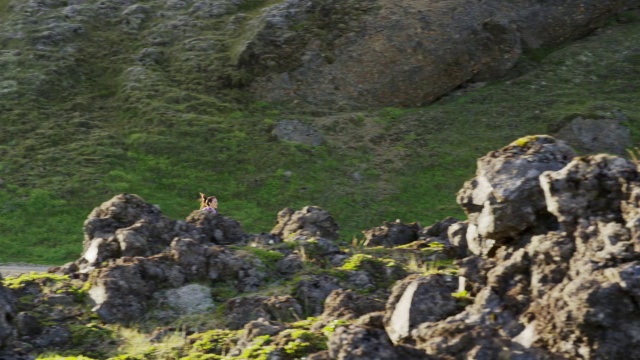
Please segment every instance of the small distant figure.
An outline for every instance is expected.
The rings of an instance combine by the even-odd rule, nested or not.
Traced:
[[[216,197],[215,196],[211,196],[207,197],[204,193],[200,193],[200,210],[204,212],[209,212],[214,214],[214,215],[218,213],[217,209],[218,205],[218,201]]]

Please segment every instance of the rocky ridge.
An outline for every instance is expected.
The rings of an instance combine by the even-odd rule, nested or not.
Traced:
[[[95,58],[115,59],[105,70],[120,77],[119,96],[129,107],[158,96],[170,104],[188,102],[216,90],[218,95],[209,99],[201,98],[204,106],[223,107],[225,89],[247,87],[258,99],[323,107],[355,108],[389,106],[418,106],[429,103],[464,85],[502,78],[523,61],[523,55],[528,51],[555,47],[588,34],[601,26],[615,14],[640,7],[637,0],[544,2],[528,0],[510,1],[424,1],[406,0],[330,1],[292,0],[269,2],[248,0],[202,1],[126,1],[34,1],[9,3],[0,35],[4,50],[0,55],[0,63],[5,71],[0,81],[1,92],[10,98],[33,95],[51,99],[63,92],[74,97],[95,75]],[[131,49],[120,44],[122,40],[141,44]],[[99,27],[110,27],[116,35],[108,36]],[[73,106],[78,111],[87,106],[78,99]]]
[[[640,359],[637,334],[640,330],[638,282],[640,273],[639,210],[640,179],[637,164],[621,157],[603,154],[579,157],[565,143],[548,135],[524,137],[479,159],[477,174],[460,189],[458,201],[468,215],[468,220],[447,219],[428,227],[396,221],[366,231],[361,246],[344,247],[335,243],[339,228],[328,212],[312,205],[299,210],[283,209],[270,233],[246,234],[238,222],[225,216],[195,211],[182,222],[166,218],[157,207],[132,194],[120,194],[93,210],[85,222],[84,252],[78,260],[40,275],[6,278],[0,294],[2,357],[29,360],[42,353],[80,354],[97,358],[116,358],[119,339],[110,326],[139,326],[153,343],[161,344],[168,334],[179,332],[184,342],[169,355],[151,351],[133,358],[233,359],[237,358],[306,359],[598,359],[615,358]]]

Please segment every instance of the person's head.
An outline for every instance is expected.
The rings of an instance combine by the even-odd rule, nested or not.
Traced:
[[[204,193],[200,193],[200,202],[201,206],[200,207],[201,209],[208,206],[213,208],[217,208],[218,204],[217,198],[215,196],[211,196],[207,197]]]
[[[216,209],[218,205],[218,201],[216,197],[214,196],[210,196],[206,198],[205,202],[206,206]]]

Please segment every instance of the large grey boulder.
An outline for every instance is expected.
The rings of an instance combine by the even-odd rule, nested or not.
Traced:
[[[193,225],[202,235],[205,241],[216,244],[225,245],[240,243],[244,241],[247,237],[242,228],[241,224],[237,221],[228,217],[223,216],[219,214],[215,215],[207,212],[196,210],[191,213],[186,219],[186,223],[189,225]]]
[[[560,129],[554,137],[565,141],[582,154],[589,154],[608,153],[616,155],[626,155],[626,150],[632,147],[631,131],[627,126],[623,125],[624,121],[628,120],[624,114],[618,113],[616,118],[590,118],[579,116],[574,118]]]
[[[462,310],[457,301],[452,295],[457,289],[457,280],[450,276],[437,274],[429,276],[422,276],[412,275],[397,283],[394,287],[387,303],[385,316],[383,322],[387,333],[392,342],[399,343],[410,336],[411,331],[422,323],[440,321]]]
[[[418,348],[433,356],[457,358],[484,358],[537,359],[574,358],[592,359],[617,358],[640,359],[640,355],[627,350],[640,346],[640,325],[637,284],[640,272],[639,229],[638,225],[640,182],[637,164],[608,154],[575,158],[561,169],[540,174],[540,187],[545,189],[543,202],[562,226],[558,229],[533,233],[525,228],[512,234],[514,240],[499,244],[489,253],[460,260],[460,274],[475,284],[468,287],[474,300],[464,311],[441,321],[421,323],[411,333],[410,338]]]
[[[420,228],[418,224],[416,223],[405,224],[396,220],[395,222],[384,222],[382,226],[377,227],[363,231],[365,237],[364,246],[376,246],[393,247],[408,244],[418,239]]]
[[[324,305],[324,310],[317,322],[313,325],[312,330],[322,330],[328,324],[334,321],[339,320],[347,321],[356,319],[367,314],[384,310],[385,306],[384,302],[371,296],[359,294],[354,290],[337,289],[330,293],[326,299]]]
[[[155,310],[155,317],[173,318],[183,315],[202,315],[210,313],[214,311],[216,306],[213,301],[210,287],[192,283],[180,287],[157,291],[154,293],[150,303]]]
[[[256,31],[240,51],[238,65],[258,78],[250,87],[259,98],[274,101],[286,101],[323,107],[417,106],[434,101],[464,83],[496,79],[506,74],[528,49],[551,48],[569,40],[585,36],[601,25],[613,14],[637,5],[637,1],[596,1],[566,0],[557,2],[524,0],[508,1],[492,0],[479,2],[467,0],[439,1],[392,0],[336,1],[287,0],[270,7],[247,25]],[[297,31],[303,24],[306,31]]]
[[[194,236],[194,229],[189,229],[166,217],[157,206],[148,203],[138,195],[123,193],[115,196],[93,210],[85,221],[83,228],[84,234],[83,253],[78,262],[82,268],[91,268],[99,265],[105,261],[125,256],[149,256],[160,253],[168,247],[175,236],[182,233],[188,233]]]
[[[578,158],[560,171],[543,173],[540,178],[545,197],[548,211],[554,214],[563,225],[572,226],[579,219],[588,219],[598,217],[605,221],[621,222],[622,218],[621,203],[629,196],[623,192],[628,189],[629,183],[637,179],[637,165],[623,158],[615,156],[601,154],[597,155]]]
[[[319,237],[331,240],[336,240],[339,236],[339,227],[329,212],[316,206],[307,206],[297,211],[289,208],[285,208],[278,213],[277,223],[271,231],[271,234],[276,235],[285,240],[295,239],[297,237]]]
[[[476,175],[472,180],[465,182],[456,199],[468,215],[467,246],[473,254],[483,254],[494,245],[498,245],[513,238],[525,230],[546,231],[549,222],[555,221],[547,211],[544,197],[539,178],[543,172],[561,169],[573,159],[575,154],[567,144],[552,137],[544,135],[524,137],[503,148],[489,153],[478,160]]]

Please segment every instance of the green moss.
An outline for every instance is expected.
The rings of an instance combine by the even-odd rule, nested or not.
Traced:
[[[518,139],[511,143],[511,145],[522,147],[528,146],[527,145],[531,142],[532,142],[536,141],[538,137],[534,135],[532,136],[528,136],[522,137]]]
[[[352,256],[338,269],[343,270],[350,270],[352,271],[361,270],[368,265],[377,266],[396,267],[396,262],[392,259],[385,259],[377,258],[367,254],[360,253]]]
[[[79,350],[83,353],[93,357],[104,358],[107,351],[106,350],[104,345],[115,341],[116,337],[114,331],[108,328],[92,323],[84,325],[85,324],[72,324],[67,325],[71,335],[71,339],[73,348]]]
[[[308,329],[319,320],[317,317],[309,317],[305,319],[290,324],[293,328],[302,329]]]
[[[271,344],[272,340],[271,336],[267,335],[259,336],[254,339],[251,345],[244,349],[240,357],[242,359],[246,359],[267,360],[270,353],[276,350],[276,346]]]
[[[228,353],[229,350],[234,347],[238,340],[238,331],[215,329],[207,332],[195,334],[188,337],[188,342],[191,343],[192,352],[195,351],[204,354],[213,354],[222,355]]]
[[[331,336],[335,331],[338,327],[348,325],[348,322],[344,320],[336,319],[337,320],[333,320],[322,329],[322,332],[327,338]]]
[[[277,251],[269,250],[262,249],[250,246],[244,246],[240,247],[236,246],[233,246],[232,249],[243,250],[248,252],[256,256],[267,268],[267,270],[271,271],[275,269],[277,262],[284,258],[283,254]]]
[[[32,272],[28,274],[21,274],[19,277],[9,276],[3,279],[3,285],[9,288],[14,289],[18,289],[24,287],[26,283],[39,281],[42,282],[58,282],[62,281],[69,280],[69,276],[65,275],[52,274],[48,273],[40,273]]]

